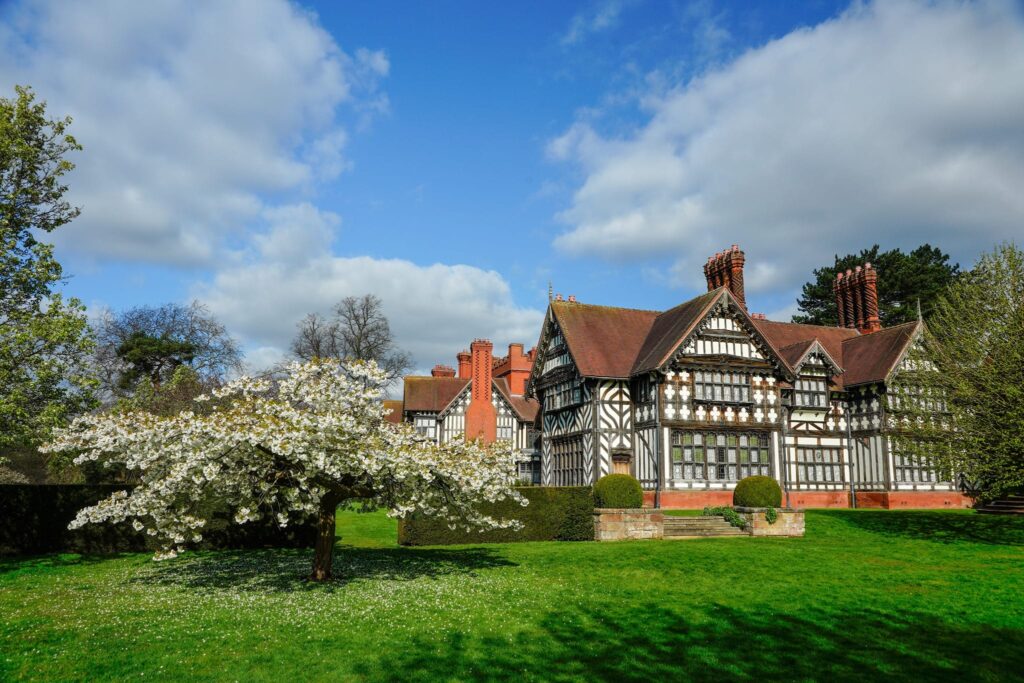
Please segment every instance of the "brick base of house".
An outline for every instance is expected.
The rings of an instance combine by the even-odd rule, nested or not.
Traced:
[[[955,509],[972,507],[974,500],[957,491],[856,491],[857,507],[862,508],[889,509]],[[661,491],[660,504],[663,509],[702,509],[707,506],[732,506],[732,490],[692,490],[688,491]],[[788,506],[795,509],[816,508],[850,508],[850,495],[848,491],[789,491]],[[644,491],[644,505],[651,508],[654,504],[654,491]],[[787,505],[786,495],[783,491],[783,505]]]

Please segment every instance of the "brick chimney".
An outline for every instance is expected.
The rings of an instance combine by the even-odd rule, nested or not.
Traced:
[[[495,379],[506,378],[510,393],[514,395],[523,395],[525,391],[525,386],[531,372],[534,358],[535,350],[524,354],[524,345],[520,343],[511,343],[508,347],[508,354],[505,358],[495,361],[494,374]]]
[[[458,372],[458,377],[461,379],[469,379],[471,371],[471,355],[468,351],[464,350],[457,354]]]
[[[738,245],[733,244],[730,249],[720,252],[709,258],[704,267],[708,290],[708,292],[720,287],[727,287],[740,306],[745,310],[746,308],[744,286],[744,271],[745,257],[744,252],[740,250]]]
[[[882,327],[879,316],[877,285],[877,273],[870,263],[837,274],[833,287],[837,308],[839,326],[858,330],[863,334],[879,331]]]
[[[479,439],[485,443],[493,443],[496,439],[496,425],[497,415],[492,400],[493,345],[489,340],[477,339],[470,346],[471,364],[471,400],[466,413],[466,437],[471,440]]]
[[[431,372],[431,377],[455,377],[455,371],[452,367],[438,364],[440,365],[435,365]]]

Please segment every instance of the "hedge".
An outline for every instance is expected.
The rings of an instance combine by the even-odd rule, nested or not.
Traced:
[[[598,508],[624,508],[631,509],[643,507],[643,490],[638,480],[627,474],[610,474],[602,477],[597,481],[594,487],[595,503]]]
[[[108,523],[90,524],[73,531],[66,527],[80,509],[94,504],[119,490],[131,490],[127,485],[70,485],[0,485],[0,555],[38,554],[58,552],[73,552],[85,554],[98,554],[151,551],[155,549],[155,540],[141,532],[136,532],[128,523],[114,524]],[[215,515],[203,532],[203,542],[195,546],[202,549],[280,547],[312,547],[316,534],[315,517],[282,529],[268,520],[266,523],[254,522],[242,525],[234,524],[226,511]]]
[[[777,481],[772,477],[760,475],[746,477],[741,480],[734,489],[733,504],[740,507],[779,507],[781,503],[781,489]]]
[[[399,522],[399,543],[403,545],[438,545],[559,540],[566,541],[594,540],[593,510],[595,506],[591,487],[523,487],[516,490],[530,503],[524,507],[512,501],[480,505],[481,512],[497,518],[519,520],[524,526],[519,530],[505,529],[467,532],[464,527],[452,531],[445,520],[416,515]]]

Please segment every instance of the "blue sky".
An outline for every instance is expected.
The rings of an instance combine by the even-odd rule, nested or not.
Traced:
[[[255,368],[282,358],[299,318],[350,294],[378,293],[402,343],[423,369],[450,358],[474,337],[534,343],[551,280],[556,291],[593,303],[663,310],[703,290],[700,265],[712,252],[737,242],[747,251],[750,307],[782,319],[793,313],[796,294],[814,267],[874,243],[909,248],[929,240],[967,265],[986,247],[1019,234],[1024,220],[1024,22],[1020,3],[665,2],[616,0],[572,3],[291,3],[281,0],[191,3],[90,1],[69,5],[25,0],[0,5],[0,81],[32,84],[54,113],[70,113],[84,150],[70,184],[83,216],[55,236],[59,257],[73,276],[66,288],[94,309],[201,299],[241,339]]]

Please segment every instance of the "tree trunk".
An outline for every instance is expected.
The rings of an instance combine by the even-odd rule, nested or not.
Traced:
[[[341,500],[341,496],[334,492],[327,491],[321,499],[318,517],[318,528],[312,572],[309,580],[316,581],[327,581],[331,579],[336,527],[336,510]]]

